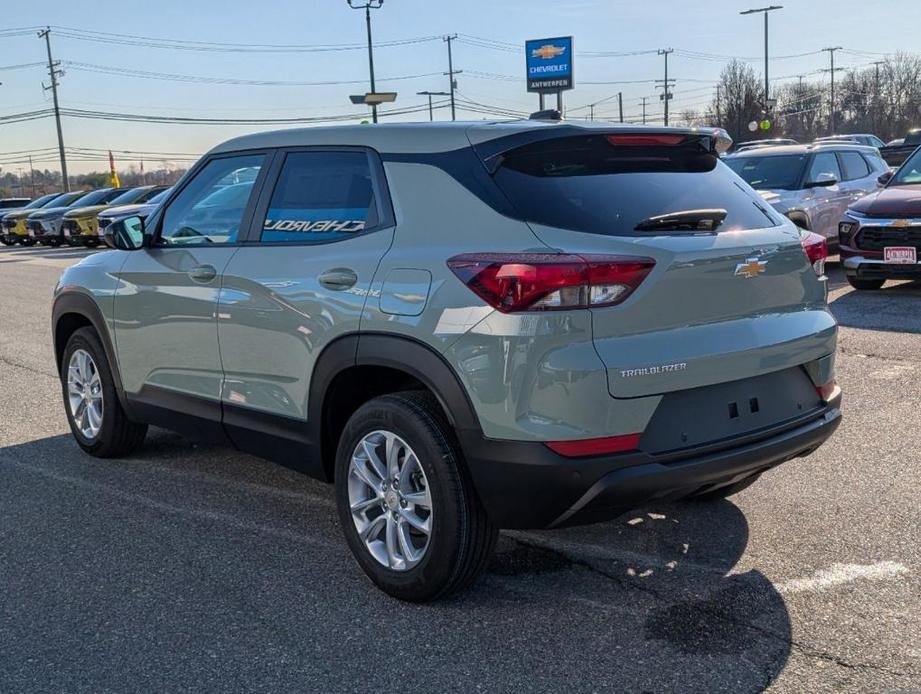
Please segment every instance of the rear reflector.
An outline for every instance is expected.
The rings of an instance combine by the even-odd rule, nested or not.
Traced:
[[[495,309],[505,313],[524,311],[562,310],[611,306],[622,302],[635,290],[655,265],[655,261],[647,257],[604,255],[472,253],[455,256],[447,260],[448,267],[477,295]]]
[[[552,442],[545,442],[546,446],[558,454],[568,457],[581,457],[616,453],[637,450],[642,433],[638,433],[612,437]]]
[[[840,393],[840,388],[837,386],[836,381],[832,380],[825,384],[816,386],[816,390],[823,402],[828,402]]]

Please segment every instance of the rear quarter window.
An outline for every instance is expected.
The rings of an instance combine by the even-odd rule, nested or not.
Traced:
[[[650,235],[636,227],[649,218],[695,210],[724,210],[726,214],[717,231],[761,228],[780,225],[783,219],[714,154],[703,150],[699,144],[661,146],[612,144],[605,135],[593,135],[541,142],[525,146],[506,154],[495,175],[495,181],[524,219],[533,223],[597,234],[617,236]]]

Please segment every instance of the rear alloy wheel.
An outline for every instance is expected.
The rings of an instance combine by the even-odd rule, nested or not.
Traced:
[[[129,420],[120,403],[106,355],[98,336],[92,328],[86,327],[75,331],[68,341],[63,355],[61,377],[66,414],[74,437],[82,449],[91,455],[103,458],[127,455],[142,443],[148,426]]]
[[[460,451],[451,430],[442,417],[439,403],[428,393],[406,392],[374,398],[357,410],[349,420],[338,444],[335,473],[337,506],[343,531],[356,561],[372,581],[386,593],[403,601],[422,602],[437,599],[466,587],[478,575],[490,557],[498,535],[476,495],[462,462]]]
[[[882,288],[885,282],[883,279],[859,279],[855,277],[847,276],[847,281],[854,289],[861,290],[878,290]]]

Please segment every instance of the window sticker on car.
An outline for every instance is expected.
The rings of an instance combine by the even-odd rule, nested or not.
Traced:
[[[263,226],[262,241],[292,241],[292,234],[309,235],[311,241],[324,240],[333,240],[360,232],[365,229],[367,208],[312,209],[306,210],[273,208],[269,210]]]

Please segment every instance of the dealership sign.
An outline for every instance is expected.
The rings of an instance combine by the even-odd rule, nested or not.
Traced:
[[[526,53],[527,88],[528,92],[556,92],[574,88],[573,57],[573,41],[571,36],[526,41],[525,49]]]

